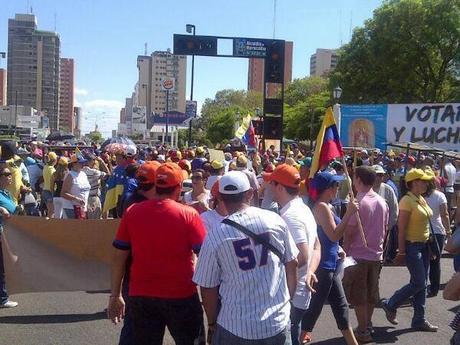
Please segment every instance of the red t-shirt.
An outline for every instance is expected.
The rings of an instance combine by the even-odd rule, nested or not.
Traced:
[[[190,207],[181,204],[170,199],[163,200],[150,200],[131,206],[126,212],[122,219],[113,245],[119,249],[131,250],[132,262],[130,273],[129,296],[142,296],[164,298],[188,298],[197,292],[196,285],[191,281],[194,272],[193,257],[193,250],[199,249],[204,239],[206,230],[197,211]]]

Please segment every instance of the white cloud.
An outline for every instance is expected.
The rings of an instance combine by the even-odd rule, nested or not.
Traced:
[[[95,99],[97,100],[94,100],[88,101],[84,103],[84,108],[86,109],[90,108],[95,109],[109,109],[113,110],[116,109],[119,111],[124,105],[124,103],[116,100]]]
[[[88,94],[88,90],[84,89],[75,88],[74,93],[79,96],[87,96]]]
[[[81,103],[83,115],[82,124],[82,132],[87,133],[94,130],[95,124],[97,123],[99,130],[103,133],[104,137],[110,137],[112,129],[116,129],[119,121],[119,116],[121,108],[125,105],[123,102],[117,100],[103,99],[95,99],[87,101]]]

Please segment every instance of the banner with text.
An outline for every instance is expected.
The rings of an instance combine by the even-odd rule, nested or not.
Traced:
[[[423,144],[446,150],[459,150],[460,136],[460,103],[448,103],[444,104],[391,104],[369,105],[341,105],[341,140],[345,146],[364,147],[385,149],[385,143],[405,143],[409,142]]]
[[[388,142],[410,142],[431,145],[437,148],[448,150],[458,150],[460,141],[460,103],[448,103],[446,104],[394,104],[388,105],[388,121],[387,136]]]

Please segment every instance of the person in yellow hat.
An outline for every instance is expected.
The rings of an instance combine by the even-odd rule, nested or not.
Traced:
[[[47,215],[50,216],[53,214],[53,191],[51,183],[51,179],[56,170],[55,168],[58,158],[57,154],[54,152],[49,152],[45,159],[46,164],[43,169],[43,184],[42,197],[42,201],[46,207]]]
[[[201,147],[197,147],[195,152],[196,154],[196,158],[194,158],[191,162],[191,164],[192,172],[198,169],[203,169],[203,166],[207,161],[205,157],[205,152],[204,148],[200,146]]]
[[[412,320],[412,329],[419,331],[436,332],[439,328],[433,325],[426,319],[425,314],[426,307],[425,305],[429,262],[430,258],[430,250],[428,242],[430,238],[430,222],[433,212],[422,195],[427,192],[429,182],[433,180],[434,176],[430,174],[426,174],[424,170],[413,168],[405,175],[405,180],[408,190],[399,203],[399,207],[400,211],[398,219],[398,240],[399,248],[398,253],[395,259],[395,263],[399,265],[406,264],[410,274],[410,282],[394,293],[391,298],[383,300],[382,307],[385,312],[387,320],[394,325],[399,324],[396,318],[397,310],[408,298],[413,297],[413,303],[414,312]]]
[[[207,180],[206,185],[206,189],[211,190],[211,189],[215,182],[219,180],[224,173],[225,171],[223,162],[218,160],[212,160],[211,163],[210,175]]]

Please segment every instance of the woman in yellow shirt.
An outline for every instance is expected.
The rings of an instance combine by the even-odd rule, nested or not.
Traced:
[[[405,181],[407,185],[408,191],[399,204],[398,233],[399,251],[395,260],[396,264],[402,264],[405,262],[410,274],[410,282],[394,293],[391,298],[382,302],[382,307],[385,312],[387,320],[394,325],[398,323],[396,316],[397,310],[408,298],[413,297],[413,304],[414,312],[412,322],[412,328],[419,331],[436,332],[438,328],[426,320],[425,315],[425,306],[428,270],[430,257],[428,241],[430,236],[430,225],[429,220],[432,215],[432,211],[423,197],[422,194],[426,192],[428,186],[428,182],[435,177],[426,173],[420,169],[412,169],[405,175]]]

